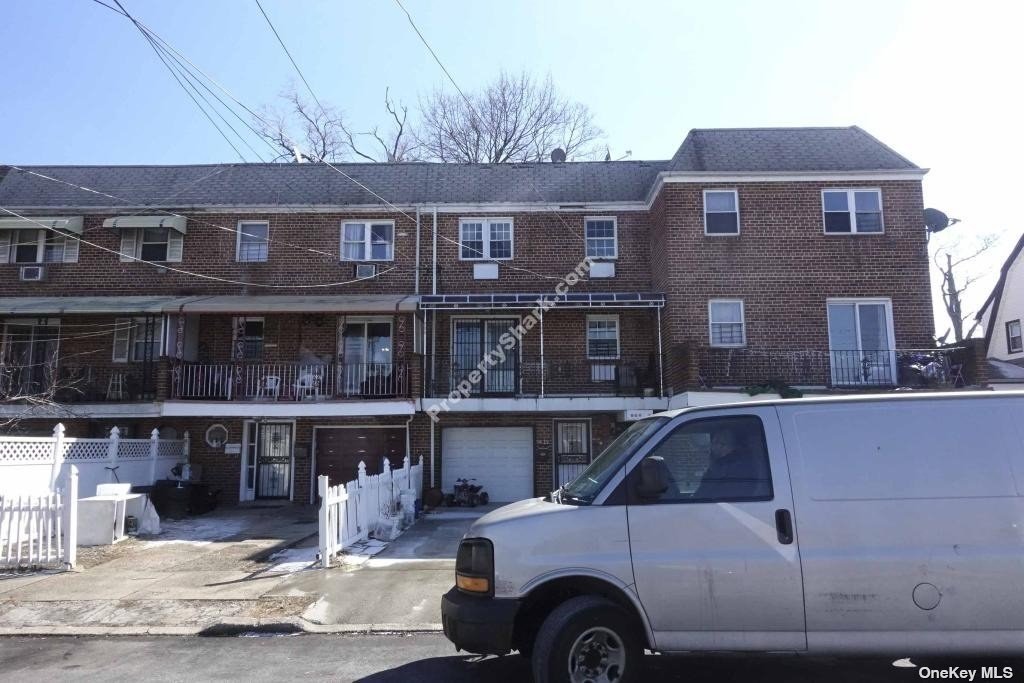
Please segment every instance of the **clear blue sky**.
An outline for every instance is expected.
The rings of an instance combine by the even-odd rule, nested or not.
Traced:
[[[920,165],[932,169],[925,182],[925,201],[965,220],[940,238],[946,242],[961,235],[967,250],[977,233],[1004,234],[997,248],[980,265],[989,275],[973,287],[972,304],[985,297],[994,272],[1023,229],[1007,206],[1020,192],[1020,158],[1024,158],[1019,105],[1021,3],[865,2],[586,2],[573,0],[504,2],[406,0],[406,6],[463,89],[472,89],[504,69],[551,73],[562,92],[591,106],[615,156],[632,149],[634,159],[670,157],[690,127],[860,125]],[[0,34],[5,56],[0,67],[5,88],[0,163],[181,163],[234,161],[238,159],[172,80],[130,22],[88,0],[8,0],[1,13]],[[321,99],[340,106],[358,129],[382,122],[384,88],[411,104],[419,93],[445,83],[442,75],[392,0],[331,2],[264,0],[264,5]],[[252,0],[122,0],[129,10],[252,106],[270,102],[295,75]]]

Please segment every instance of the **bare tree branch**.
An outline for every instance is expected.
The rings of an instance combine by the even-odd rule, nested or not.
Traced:
[[[525,72],[515,76],[502,72],[496,80],[475,93],[455,94],[438,89],[420,100],[421,120],[416,136],[420,153],[424,159],[444,162],[505,163],[546,161],[554,148],[561,147],[569,159],[593,158],[600,151],[603,132],[593,123],[593,116],[585,105],[568,100],[559,94],[550,76],[538,82]]]
[[[983,236],[978,247],[965,255],[955,256],[960,247],[959,242],[955,242],[947,247],[936,251],[933,256],[933,262],[940,274],[940,289],[946,313],[950,320],[952,333],[955,341],[959,342],[971,336],[977,329],[980,321],[975,320],[973,324],[965,333],[964,329],[965,323],[975,315],[975,311],[965,312],[963,306],[964,295],[968,288],[984,276],[983,274],[963,273],[964,268],[972,261],[988,251],[994,246],[998,238],[994,236]]]

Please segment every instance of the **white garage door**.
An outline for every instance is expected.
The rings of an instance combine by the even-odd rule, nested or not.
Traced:
[[[443,491],[452,492],[456,478],[475,478],[489,494],[491,501],[510,502],[533,497],[533,436],[531,428],[446,428],[442,430],[442,475]]]

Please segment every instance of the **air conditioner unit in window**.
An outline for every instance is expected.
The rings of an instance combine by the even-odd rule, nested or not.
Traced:
[[[22,281],[41,281],[45,279],[46,269],[42,266],[35,265],[33,266],[21,266],[19,273],[19,279]]]
[[[374,264],[356,264],[355,269],[355,277],[358,279],[374,278],[377,273],[377,266]]]

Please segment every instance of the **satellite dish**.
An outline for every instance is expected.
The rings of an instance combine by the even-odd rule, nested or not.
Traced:
[[[951,219],[943,212],[937,209],[931,208],[926,208],[923,212],[924,222],[929,233],[935,233],[939,232],[954,224],[959,222],[959,219]]]
[[[566,154],[564,150],[560,148],[556,148],[551,152],[550,157],[552,162],[559,163],[566,161]]]

